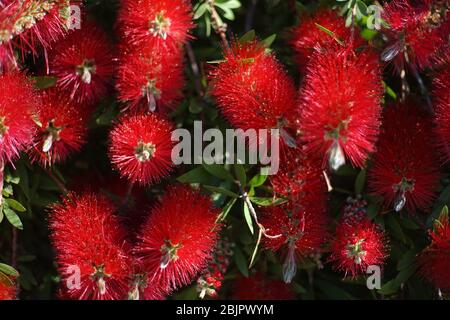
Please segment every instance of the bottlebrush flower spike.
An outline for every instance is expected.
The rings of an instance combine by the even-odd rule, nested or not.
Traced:
[[[449,104],[450,98],[450,67],[448,66],[436,75],[433,83],[434,87],[433,91],[433,95],[435,99],[435,119],[436,129],[437,135],[440,140],[439,142],[444,152],[444,157],[446,161],[450,161],[450,125],[449,127],[450,119],[450,108]]]
[[[291,300],[295,299],[295,293],[288,285],[281,281],[268,279],[262,274],[257,274],[247,278],[241,277],[235,284],[233,298],[237,300]]]
[[[15,283],[9,282],[12,280],[7,279],[3,279],[3,275],[0,279],[0,301],[9,300],[14,300],[16,297],[16,288],[14,284]]]
[[[185,186],[176,186],[169,189],[158,205],[153,208],[148,220],[144,225],[140,234],[139,239],[134,251],[138,260],[149,275],[149,283],[157,283],[164,287],[175,289],[187,284],[194,280],[196,274],[204,269],[211,258],[217,240],[220,227],[215,222],[218,212],[213,206],[209,198]]]
[[[89,21],[83,21],[82,28],[73,31],[64,39],[56,43],[50,53],[50,73],[58,78],[57,85],[61,90],[66,92],[76,102],[84,106],[93,104],[106,95],[112,84],[114,69],[114,50],[111,41],[103,30],[93,23]]]
[[[22,56],[30,50],[35,56],[39,48],[48,49],[52,43],[65,33],[66,25],[67,21],[65,16],[70,14],[69,9],[69,2],[66,0],[25,0],[21,1],[11,0],[3,0],[0,12],[0,61],[4,64],[11,64],[15,65],[14,54],[14,49],[20,49]]]
[[[385,207],[400,211],[405,207],[411,213],[417,210],[425,211],[433,204],[434,195],[440,179],[439,160],[432,148],[435,140],[432,130],[432,119],[418,107],[413,104],[402,104],[395,106],[387,106],[385,112],[382,133],[379,138],[377,151],[373,158],[373,167],[369,170],[368,177],[369,188],[373,194],[383,197]]]
[[[321,196],[324,203],[326,200],[326,190],[324,176],[320,164],[304,155],[299,149],[287,149],[287,151],[281,154],[278,174],[270,176],[270,181],[272,185],[274,192],[281,195],[286,198],[292,199],[296,199],[304,194],[311,192],[315,192],[317,197],[317,202]]]
[[[125,236],[117,218],[113,215],[115,210],[111,203],[104,197],[86,193],[79,195],[71,193],[61,203],[53,206],[50,221],[51,236],[56,252],[59,272],[62,278],[62,288],[65,297],[73,299],[113,300],[118,299],[127,299],[131,269],[131,262],[128,252],[129,248],[125,240]],[[76,283],[75,274],[80,274],[80,283]]]
[[[450,292],[450,233],[450,227],[448,215],[448,212],[443,211],[438,220],[436,220],[433,229],[428,232],[431,238],[431,243],[419,256],[420,269],[422,274],[438,288],[442,289],[446,292]]]
[[[406,65],[417,71],[431,66],[440,60],[446,60],[448,52],[448,38],[449,26],[448,19],[449,11],[445,4],[434,4],[433,1],[424,1],[396,0],[389,3],[384,6],[384,18],[390,27],[387,31],[390,41],[388,47],[382,52],[382,61],[390,61],[394,59],[395,66],[398,71],[404,70]]]
[[[224,276],[229,266],[233,252],[234,243],[230,242],[227,238],[221,238],[217,243],[211,261],[209,261],[208,266],[201,276],[197,280],[197,291],[201,300],[207,296],[213,298],[217,298],[219,289],[221,288]]]
[[[31,84],[25,76],[18,72],[13,72],[0,75],[0,162],[11,162],[18,158],[20,152],[25,150],[30,147],[32,143],[33,125],[30,115],[35,108],[38,102],[38,98]]]
[[[285,257],[283,268],[284,281],[289,284],[295,275],[297,270],[297,259],[302,258],[319,250],[321,246],[327,238],[328,234],[327,229],[328,219],[326,215],[326,198],[325,191],[306,185],[303,190],[303,194],[297,194],[295,198],[286,204],[264,208],[262,214],[260,221],[266,228],[267,232],[277,237],[263,239],[263,244],[266,248],[276,252],[282,250]]]
[[[176,54],[167,54],[162,50],[152,50],[134,51],[121,57],[116,84],[119,100],[128,103],[128,108],[133,111],[139,110],[143,110],[152,112],[157,111],[162,113],[175,107],[177,102],[181,97],[181,90],[184,84],[183,73],[182,55],[180,53]]]
[[[122,117],[120,121],[111,132],[110,137],[110,150],[109,150],[111,161],[118,170],[121,176],[126,178],[132,182],[137,182],[143,185],[157,182],[171,171],[173,164],[171,155],[174,144],[171,139],[172,125],[167,121],[154,114],[147,114],[143,115],[130,115]]]
[[[306,65],[314,51],[323,46],[337,41],[333,37],[318,28],[317,24],[333,32],[337,39],[343,41],[348,40],[350,36],[350,28],[346,28],[344,20],[335,11],[324,9],[319,9],[313,16],[303,15],[299,18],[301,19],[300,24],[291,31],[291,44],[296,52],[297,56],[297,64],[303,69],[305,69]]]
[[[261,44],[254,41],[243,44],[235,42],[230,50],[225,50],[225,60],[212,70],[210,76],[212,84],[212,94],[216,99],[223,114],[233,126],[244,130],[251,129],[267,129],[278,128],[282,129],[293,125],[293,113],[296,103],[296,92],[294,84],[272,54],[266,52],[266,48]],[[288,138],[283,140],[289,144]],[[284,136],[282,131],[280,136]]]
[[[301,114],[299,123],[306,154],[312,156],[322,157],[324,165],[327,160],[331,169],[336,170],[349,159],[354,166],[362,167],[369,153],[373,151],[379,130],[381,109],[380,104],[382,92],[380,68],[375,54],[369,51],[364,51],[356,55],[352,50],[338,46],[330,46],[314,53],[308,68],[304,86],[300,94],[301,98],[299,110]]]
[[[365,273],[369,265],[383,265],[387,254],[387,240],[381,228],[366,217],[365,209],[360,207],[364,203],[358,202],[352,202],[345,207],[344,214],[336,228],[336,234],[331,244],[331,254],[329,260],[333,262],[335,269],[345,272],[345,275],[349,274],[353,277]]]
[[[185,0],[123,0],[121,8],[119,12],[119,28],[122,38],[126,45],[138,50],[148,47],[158,50],[171,50],[178,51],[187,41],[190,37],[189,32],[193,27],[192,16],[192,10],[190,2]]]
[[[34,146],[28,151],[32,160],[38,162],[43,166],[48,166],[65,161],[70,154],[79,151],[85,141],[86,129],[86,119],[68,98],[64,96],[56,89],[50,89],[43,92],[41,96],[42,100],[33,117],[35,123]]]

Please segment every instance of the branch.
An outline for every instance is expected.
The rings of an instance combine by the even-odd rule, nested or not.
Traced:
[[[222,21],[220,17],[215,8],[214,0],[207,0],[211,14],[212,21],[212,25],[216,33],[220,35],[224,48],[228,49],[230,46],[226,37],[227,25],[227,24]]]
[[[186,43],[185,47],[186,51],[190,64],[190,66],[194,76],[194,82],[197,93],[202,97],[204,93],[202,89],[200,78],[200,70],[192,47],[190,43]]]
[[[66,194],[69,192],[65,185],[60,179],[55,176],[51,169],[45,169],[45,170],[50,178],[54,181],[56,185],[60,188],[63,193]]]
[[[247,192],[243,189],[241,184],[237,181],[236,183],[238,184],[240,191],[242,199],[243,199],[248,207],[251,214],[255,222],[258,226],[264,236],[270,239],[275,239],[280,237],[283,235],[279,234],[274,236],[267,234],[265,227],[259,222],[257,214],[254,208],[252,203],[249,198]]]

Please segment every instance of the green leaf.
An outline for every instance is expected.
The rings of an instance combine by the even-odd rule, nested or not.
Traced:
[[[4,207],[3,210],[4,213],[7,219],[14,227],[18,229],[23,230],[23,225],[18,215],[12,210],[8,208]]]
[[[346,22],[345,20],[345,25],[347,28],[351,26],[353,21],[353,16],[351,11],[349,11],[347,15]]]
[[[378,291],[378,293],[385,295],[391,295],[397,292],[399,288],[399,285],[396,279],[392,279],[383,285]]]
[[[13,195],[13,190],[12,185],[8,184],[5,186],[4,187],[2,191],[2,195],[5,197],[9,197]]]
[[[363,191],[365,186],[366,180],[366,169],[362,169],[357,176],[355,182],[355,192],[357,195],[362,194]]]
[[[260,228],[259,230],[258,237],[253,253],[250,261],[249,268],[250,269],[252,267],[256,257],[261,240],[262,236],[262,229]]]
[[[223,17],[229,20],[234,20],[235,16],[232,10],[225,4],[227,3],[221,3],[215,2],[215,6],[219,8],[223,11]]]
[[[402,217],[400,220],[401,225],[405,228],[411,230],[416,230],[420,229],[420,226],[415,222],[409,218],[405,217]]]
[[[207,2],[200,4],[199,5],[195,11],[195,13],[193,19],[196,20],[203,16],[209,7]]]
[[[334,39],[336,39],[337,38],[334,32],[321,25],[317,23],[315,23],[315,26],[320,30],[324,32],[328,35],[332,37]]]
[[[239,43],[244,44],[246,43],[254,40],[256,36],[255,31],[256,30],[251,30],[249,31],[239,38]]]
[[[206,171],[204,167],[200,166],[199,166],[178,177],[177,180],[178,181],[182,183],[210,183],[211,177],[211,175]]]
[[[16,277],[20,276],[19,275],[18,271],[16,269],[11,266],[1,263],[0,264],[0,272],[9,276]]]
[[[370,15],[370,17],[369,15],[366,21],[366,25],[368,29],[373,30],[375,29],[374,23],[375,17],[374,15]]]
[[[1,206],[0,209],[0,224],[3,220],[4,216],[3,212],[3,208]]]
[[[216,164],[212,164],[208,165],[209,164],[203,164],[203,168],[210,174],[220,179],[229,181],[234,182],[234,179],[232,175],[227,171],[223,165]]]
[[[205,185],[204,188],[212,192],[217,193],[223,194],[229,196],[233,198],[239,198],[239,195],[233,192],[221,187],[209,186]]]
[[[386,94],[387,94],[392,98],[395,100],[397,100],[397,94],[393,91],[394,90],[385,83],[387,82],[382,81]]]
[[[210,17],[206,15],[205,16],[205,21],[206,35],[208,38],[211,34],[211,24]]]
[[[247,203],[245,201],[244,203],[244,216],[247,224],[252,235],[253,233],[254,235],[254,229],[252,217],[250,211],[250,210]]]
[[[274,34],[270,36],[261,41],[261,42],[266,48],[270,48],[273,43],[275,40],[277,36],[278,35]]]
[[[264,184],[268,177],[268,175],[264,175],[260,173],[260,174],[255,175],[250,181],[249,184],[249,186],[254,187],[258,187]]]
[[[18,212],[25,212],[26,210],[26,209],[22,204],[15,200],[10,198],[6,199],[5,200],[5,204],[6,202],[8,206]]]
[[[373,30],[365,28],[361,32],[361,37],[368,41],[374,38],[378,33],[378,31],[377,30]]]
[[[241,164],[236,164],[235,166],[234,164],[234,169],[235,175],[237,179],[243,187],[246,186],[247,182],[247,178],[245,169],[243,165]]]
[[[399,261],[397,265],[397,270],[400,271],[401,271],[412,265],[414,262],[416,254],[416,251],[414,250],[410,250],[406,252]]]
[[[236,198],[232,198],[224,207],[221,213],[218,217],[216,221],[216,222],[225,220],[227,217],[230,211],[235,203],[237,199]]]
[[[56,85],[57,79],[56,77],[47,76],[44,76],[40,77],[34,77],[34,84],[36,88],[41,90],[53,87]]]
[[[367,6],[363,1],[359,0],[357,2],[357,9],[361,15],[367,15],[367,10],[368,10]]]
[[[246,277],[250,276],[249,275],[249,272],[247,264],[246,259],[240,247],[238,246],[237,245],[234,249],[234,253],[233,257],[237,267],[240,272]]]
[[[289,200],[287,200],[282,198],[264,197],[250,197],[250,200],[254,203],[260,206],[274,206],[285,203]]]
[[[230,0],[228,1],[227,2],[227,7],[231,9],[237,9],[241,7],[241,5],[240,1],[236,0]]]

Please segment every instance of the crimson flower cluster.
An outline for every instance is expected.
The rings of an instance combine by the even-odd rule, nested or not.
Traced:
[[[36,56],[40,49],[47,50],[52,44],[66,33],[67,22],[66,18],[69,14],[69,9],[68,2],[64,0],[26,0],[22,1],[8,0],[3,0],[0,15],[0,63],[5,69],[14,68],[17,64],[14,53],[16,49],[20,51],[22,57],[29,52]],[[80,1],[72,1],[74,4]]]
[[[0,301],[5,300],[14,300],[16,297],[16,288],[14,284],[15,283],[12,283],[10,279],[1,279],[0,284]]]
[[[222,113],[233,126],[244,130],[249,129],[265,129],[280,128],[282,141],[291,146],[296,143],[285,131],[293,127],[294,121],[293,117],[296,99],[296,93],[293,81],[288,76],[273,54],[267,53],[265,46],[255,40],[246,43],[234,42],[231,49],[224,49],[224,61],[220,62],[211,72],[210,77],[212,81],[212,93],[215,98]]]
[[[139,236],[139,240],[134,250],[136,257],[148,274],[148,280],[150,284],[154,283],[169,292],[190,283],[198,273],[206,267],[217,241],[220,226],[216,224],[217,210],[212,207],[210,199],[183,186],[174,186],[168,190],[161,200],[160,204],[156,205],[152,210],[147,221],[143,225]]]
[[[398,71],[404,70],[406,66],[416,71],[435,65],[441,64],[448,60],[448,33],[450,29],[449,16],[449,11],[445,4],[440,4],[439,1],[422,0],[418,1],[406,0],[394,0],[384,6],[384,18],[389,26],[387,33],[390,39],[389,45],[382,54],[383,61],[394,61],[395,66]]]
[[[448,125],[450,122],[450,110],[449,106],[450,96],[450,69],[448,65],[444,70],[438,71],[436,76],[434,79],[434,86],[433,91],[435,99],[435,119],[436,133],[439,139],[439,143],[442,148],[443,153],[445,161],[450,161],[450,126]]]
[[[350,29],[345,27],[345,24],[342,18],[337,13],[337,12],[326,9],[320,9],[312,16],[306,15],[302,15],[300,24],[291,31],[291,44],[296,52],[296,60],[302,71],[305,71],[306,66],[314,51],[319,48],[335,42],[336,40],[331,37],[318,28],[323,27],[333,32],[336,38],[342,41],[350,41]]]
[[[301,90],[299,107],[300,117],[299,125],[307,154],[314,155],[325,164],[328,160],[331,169],[337,170],[348,158],[353,166],[363,167],[368,155],[375,150],[375,145],[379,129],[380,120],[382,88],[381,83],[381,72],[377,57],[374,52],[367,50],[357,53],[350,48],[333,44],[322,48],[314,53],[308,66],[304,86]]]
[[[377,151],[373,158],[373,165],[369,172],[369,187],[373,194],[380,196],[384,199],[385,208],[392,208],[396,211],[400,211],[405,207],[411,213],[417,210],[428,211],[433,201],[440,177],[440,163],[438,155],[432,150],[433,146],[430,142],[436,141],[432,127],[432,120],[423,109],[413,103],[390,105],[385,108],[382,130],[379,138]]]
[[[157,1],[147,0],[136,1],[132,0],[123,0],[121,4],[118,21],[118,27],[121,40],[121,55],[119,59],[119,67],[116,86],[120,100],[126,102],[131,110],[135,111],[144,110],[152,112],[170,109],[176,106],[176,102],[181,98],[180,92],[184,84],[183,75],[183,46],[190,37],[189,30],[193,27],[190,2],[183,0],[161,0]]]
[[[419,257],[421,268],[421,273],[438,288],[450,293],[450,275],[448,271],[450,267],[450,226],[449,219],[448,214],[442,214],[435,222],[433,229],[428,232],[431,238],[431,242],[427,248],[423,251]]]
[[[213,298],[218,298],[218,292],[222,286],[222,282],[224,281],[224,276],[231,262],[231,258],[233,254],[233,249],[234,243],[232,243],[226,238],[220,238],[217,243],[212,257],[209,262],[207,267],[201,276],[197,280],[197,290],[199,293],[199,297],[203,299],[207,296]]]
[[[51,75],[57,76],[57,87],[78,104],[79,108],[88,109],[94,104],[107,94],[112,84],[115,65],[115,55],[111,40],[107,36],[104,31],[93,22],[84,18],[81,28],[72,31],[63,39],[55,44],[50,51],[49,56],[50,60],[49,65]]]
[[[333,262],[334,267],[339,270],[354,277],[358,275],[366,273],[368,266],[372,265],[383,266],[387,253],[387,239],[380,226],[369,220],[366,216],[366,208],[367,202],[363,200],[350,198],[343,210],[343,214],[336,228],[336,234],[331,243],[331,253],[329,260]]]
[[[127,298],[130,271],[131,265],[128,245],[125,240],[125,235],[117,217],[114,216],[115,208],[105,197],[87,193],[79,195],[71,193],[61,203],[54,206],[50,218],[50,227],[52,231],[52,240],[57,252],[57,259],[59,271],[62,277],[61,288],[63,297],[74,299],[92,299],[99,300],[122,299]]]

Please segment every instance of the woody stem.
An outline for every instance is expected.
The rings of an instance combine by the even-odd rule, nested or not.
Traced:
[[[227,24],[223,23],[220,17],[215,8],[214,2],[216,1],[212,0],[208,0],[208,3],[211,14],[212,21],[212,25],[215,31],[221,38],[222,44],[223,42],[224,47],[228,49],[230,46],[226,37]]]
[[[247,192],[243,189],[241,184],[238,181],[236,182],[239,187],[241,195],[242,198],[248,207],[251,214],[256,224],[257,224],[261,231],[264,236],[268,238],[273,239],[281,237],[281,234],[275,235],[275,236],[267,234],[265,227],[259,222],[257,214],[254,208],[252,203],[249,198]]]

